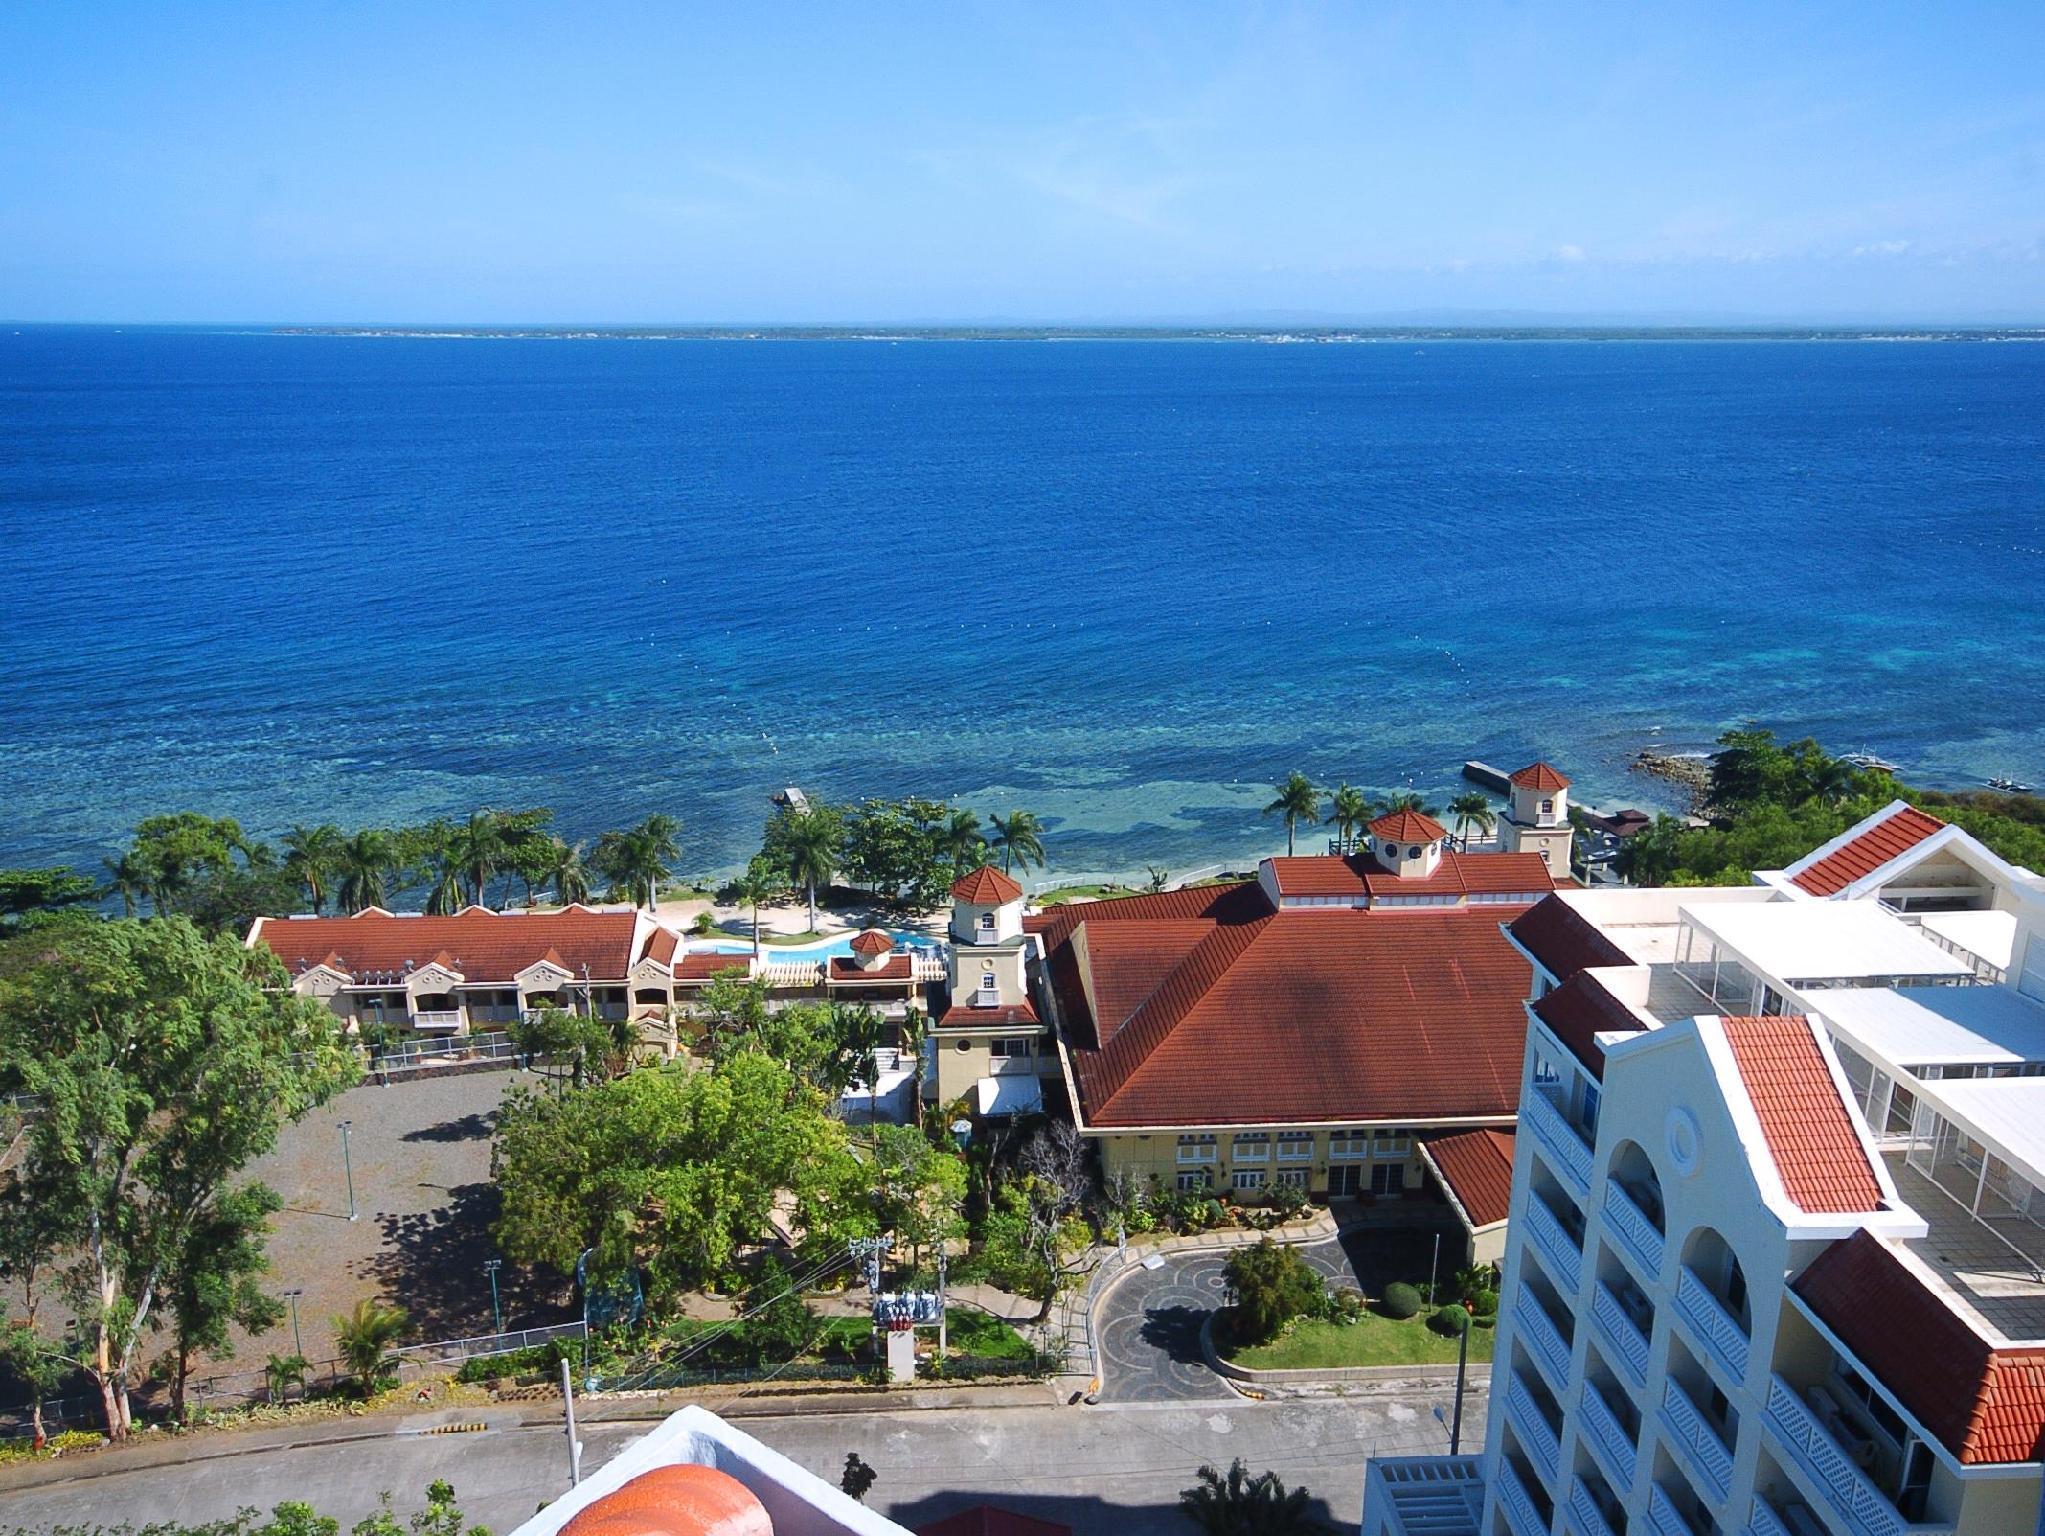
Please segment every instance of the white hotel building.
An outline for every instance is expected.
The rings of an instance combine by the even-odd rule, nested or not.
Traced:
[[[1898,802],[1790,869],[1743,888],[1561,892],[1510,922],[1507,932],[1535,966],[1488,1427],[1479,1456],[1376,1459],[1366,1470],[1362,1536],[2014,1536],[2039,1530],[2045,1412],[2045,880],[2000,860],[1965,834]]]

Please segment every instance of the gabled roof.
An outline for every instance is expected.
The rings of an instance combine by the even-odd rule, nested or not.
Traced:
[[[849,947],[854,954],[870,956],[887,953],[895,947],[893,938],[883,930],[869,928],[862,931],[850,941]]]
[[[683,955],[673,969],[674,978],[679,981],[707,981],[727,972],[750,970],[751,958],[748,954],[700,951]]]
[[[1793,1283],[1793,1289],[1851,1351],[1957,1459],[1966,1464],[2045,1460],[2045,1347],[1996,1345],[1934,1291],[1931,1280],[1892,1246],[1864,1230],[1828,1246]]]
[[[1571,781],[1545,762],[1536,762],[1518,770],[1509,776],[1513,785],[1543,793],[1559,792],[1568,788]]]
[[[1025,1002],[991,1007],[976,1007],[969,1004],[954,1003],[937,1022],[939,1028],[979,1028],[1036,1025],[1041,1022],[1033,1006]]]
[[[1369,823],[1370,832],[1381,838],[1403,842],[1422,843],[1442,840],[1446,834],[1442,825],[1431,817],[1414,810],[1402,810],[1382,816]]]
[[[510,983],[537,960],[549,957],[580,980],[586,970],[591,981],[623,981],[633,961],[637,914],[631,910],[601,911],[574,905],[558,911],[497,913],[474,907],[450,916],[397,915],[371,910],[344,917],[267,917],[256,920],[249,942],[266,944],[293,975],[319,964],[336,965],[359,980],[371,975],[400,977],[436,959],[471,984]]]
[[[1812,896],[1833,896],[1947,827],[1946,823],[1898,799],[1784,871],[1792,883]]]
[[[679,944],[679,935],[672,929],[656,926],[650,930],[646,946],[641,956],[641,960],[651,960],[662,965],[671,966]]]
[[[1421,1139],[1419,1145],[1423,1155],[1466,1218],[1473,1231],[1506,1221],[1510,1210],[1515,1142],[1511,1132],[1484,1129]]]
[[[1580,971],[1532,1003],[1532,1011],[1596,1078],[1602,1079],[1604,1054],[1595,1037],[1599,1033],[1643,1031],[1650,1026],[1616,997],[1593,975]]]
[[[1538,853],[1463,853],[1445,848],[1432,875],[1402,877],[1385,868],[1372,854],[1275,857],[1267,860],[1281,897],[1502,894],[1523,892],[1533,897],[1554,890],[1554,882],[1544,858]]]
[[[828,966],[828,979],[833,982],[850,983],[896,981],[906,981],[912,978],[913,961],[910,955],[904,953],[894,955],[881,965],[869,969],[861,965],[857,959],[841,956],[831,956]]]
[[[1022,898],[1023,888],[1009,876],[991,865],[984,865],[955,881],[951,889],[955,898],[975,905],[998,906]]]
[[[1718,1021],[1732,1050],[1743,1086],[1760,1122],[1767,1147],[1788,1198],[1807,1214],[1870,1213],[1882,1209],[1885,1195],[1809,1021],[1801,1015],[1725,1018]]]
[[[1633,965],[1633,958],[1609,939],[1598,927],[1559,895],[1549,896],[1510,922],[1510,932],[1513,938],[1560,982],[1582,969]]]

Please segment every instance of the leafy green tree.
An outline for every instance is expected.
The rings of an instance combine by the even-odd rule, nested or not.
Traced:
[[[349,1313],[331,1318],[336,1350],[365,1397],[371,1396],[392,1378],[396,1365],[391,1350],[410,1322],[404,1309],[364,1297]]]
[[[47,1439],[43,1409],[44,1399],[54,1394],[71,1368],[64,1356],[30,1321],[14,1320],[0,1327],[0,1366],[29,1393],[32,1443],[39,1448]]]
[[[1455,831],[1467,841],[1472,827],[1488,838],[1496,827],[1497,817],[1488,799],[1481,793],[1472,791],[1458,795],[1449,803],[1449,811],[1454,820]]]
[[[806,890],[808,909],[808,930],[816,929],[817,893],[820,886],[828,886],[836,872],[842,828],[836,816],[827,812],[814,811],[793,817],[787,831],[788,868],[791,879]]]
[[[339,867],[344,840],[339,828],[330,823],[315,826],[295,825],[279,840],[284,853],[282,872],[304,888],[311,911],[317,914],[324,910],[331,883]]]
[[[572,1087],[580,1088],[589,1080],[617,1075],[629,1065],[635,1030],[629,1020],[610,1021],[547,1006],[524,1014],[508,1030],[515,1051],[530,1061],[544,1060],[558,1070]]]
[[[0,935],[40,923],[99,899],[101,891],[97,881],[66,869],[0,869]]]
[[[1338,838],[1346,845],[1354,840],[1358,832],[1371,818],[1370,802],[1365,792],[1344,782],[1333,791],[1329,801],[1327,821],[1336,828]]]
[[[203,872],[189,883],[180,901],[179,911],[203,931],[244,936],[257,917],[289,911],[299,902],[300,884],[275,863],[259,862],[248,866],[232,865]]]
[[[1637,885],[1657,886],[1666,884],[1679,866],[1681,857],[1680,842],[1684,827],[1675,817],[1662,812],[1653,821],[1622,842],[1614,862],[1615,871],[1623,878]]]
[[[858,883],[913,910],[926,910],[943,902],[956,873],[950,850],[951,807],[943,802],[912,798],[900,800],[869,799],[846,814],[841,860],[845,872]]]
[[[1305,1486],[1288,1490],[1276,1473],[1268,1470],[1252,1478],[1240,1458],[1233,1461],[1225,1477],[1209,1464],[1199,1468],[1196,1485],[1180,1492],[1180,1508],[1206,1536],[1327,1536],[1330,1528],[1310,1514],[1311,1496]]]
[[[964,1208],[969,1172],[963,1157],[938,1147],[916,1126],[874,1126],[870,1152],[871,1196],[879,1229],[896,1237],[896,1253],[906,1254],[911,1267],[919,1267],[922,1254],[967,1235]]]
[[[339,905],[350,914],[372,907],[387,907],[394,870],[401,859],[396,841],[388,831],[373,828],[359,830],[346,838],[336,856]]]
[[[1080,1211],[1091,1188],[1084,1142],[1071,1122],[1060,1121],[1038,1130],[1023,1144],[1014,1161],[1014,1176],[994,1188],[980,1233],[981,1243],[963,1270],[1040,1301],[1039,1322],[1048,1316],[1064,1274],[1063,1251],[1070,1233],[1068,1227]]]
[[[1223,1269],[1237,1337],[1245,1343],[1260,1343],[1273,1337],[1287,1322],[1318,1307],[1325,1291],[1320,1273],[1307,1264],[1295,1247],[1275,1243],[1267,1236],[1255,1245],[1233,1249]]]
[[[631,829],[604,833],[591,857],[591,866],[636,904],[651,909],[657,905],[659,884],[670,876],[671,865],[679,856],[679,821],[670,815],[655,813]]]
[[[759,913],[762,905],[775,899],[785,891],[787,884],[785,871],[777,872],[764,853],[756,855],[733,885],[731,894],[736,903],[750,908],[753,945],[753,959],[757,962],[762,958],[762,932]]]
[[[861,1175],[842,1124],[830,1115],[823,1097],[761,1051],[745,1049],[696,1072],[651,1068],[550,1099],[519,1092],[506,1103],[493,1149],[493,1175],[503,1195],[497,1238],[508,1258],[568,1270],[584,1249],[592,1249],[592,1272],[607,1277],[641,1267],[655,1293],[668,1294],[731,1275],[738,1250],[761,1239],[783,1191],[793,1200],[796,1220],[814,1241],[833,1242],[846,1232],[847,1192],[858,1187]]]
[[[44,1109],[26,1122],[15,1176],[27,1199],[48,1202],[67,1222],[60,1246],[68,1253],[66,1297],[77,1314],[75,1362],[97,1385],[110,1438],[124,1439],[131,1425],[128,1397],[143,1341],[179,1284],[178,1268],[194,1233],[240,1187],[240,1172],[275,1145],[280,1126],[330,1098],[354,1079],[358,1064],[326,1009],[292,994],[282,965],[265,950],[245,948],[232,937],[205,938],[186,920],[115,922],[65,928],[56,944],[17,938],[0,947],[0,1061],[19,1088],[42,1098]]]
[[[120,896],[124,917],[132,919],[137,916],[140,904],[149,897],[149,872],[132,849],[116,857],[101,859],[108,878],[102,894],[106,896]]]
[[[1043,827],[1035,813],[1017,809],[1005,817],[997,815],[991,819],[996,832],[992,843],[1002,854],[1004,873],[1012,873],[1017,865],[1026,873],[1034,866],[1040,868],[1045,865],[1045,852],[1042,840]]]
[[[285,1305],[260,1287],[270,1267],[265,1245],[269,1230],[268,1218],[283,1207],[280,1197],[264,1184],[248,1183],[226,1192],[191,1225],[165,1297],[173,1343],[166,1357],[170,1378],[170,1411],[173,1422],[184,1422],[187,1386],[194,1361],[200,1354],[214,1360],[233,1357],[233,1328],[258,1337],[281,1321]]]
[[[820,1327],[813,1311],[805,1301],[786,1266],[770,1255],[761,1265],[752,1285],[744,1292],[742,1313],[744,1320],[737,1329],[741,1346],[755,1365],[782,1364],[811,1349]]]
[[[1302,773],[1295,771],[1278,787],[1274,800],[1264,808],[1264,815],[1281,815],[1286,828],[1288,857],[1295,853],[1295,831],[1298,823],[1314,824],[1319,818],[1320,790]]]
[[[178,910],[202,874],[222,872],[233,867],[238,856],[246,866],[262,862],[263,850],[231,819],[209,817],[193,811],[148,818],[138,825],[128,853],[129,872],[159,916]]]

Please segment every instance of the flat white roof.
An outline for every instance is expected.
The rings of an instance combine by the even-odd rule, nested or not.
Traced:
[[[981,1116],[998,1116],[1037,1112],[1042,1106],[1042,1093],[1040,1080],[1035,1074],[1010,1073],[978,1078],[974,1084],[977,1110]]]
[[[2009,1164],[2034,1186],[2045,1185],[2045,1077],[1950,1079],[1924,1084],[1924,1096],[1943,1114]]]
[[[1765,978],[1782,983],[1973,976],[1972,967],[1922,936],[1874,902],[1830,901],[1752,905],[1685,905],[1684,920]],[[1703,958],[1694,951],[1684,958],[1692,964]]]
[[[2007,970],[2014,950],[2017,922],[2013,911],[1982,910],[1923,914],[1921,927],[2001,970]]]
[[[1892,1073],[1931,1065],[1999,1065],[2045,1061],[2045,1007],[2003,986],[1979,985],[1890,989],[1874,988],[1825,989],[1808,995],[1805,1002],[1862,1053]]]

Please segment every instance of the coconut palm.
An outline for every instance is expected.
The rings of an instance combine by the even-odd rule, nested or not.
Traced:
[[[734,883],[733,892],[736,902],[751,909],[754,962],[762,959],[762,934],[759,913],[760,907],[780,894],[785,888],[785,882],[764,855],[757,855]]]
[[[1265,815],[1282,815],[1286,827],[1288,857],[1295,852],[1295,826],[1300,822],[1315,823],[1319,818],[1320,790],[1302,773],[1295,771],[1277,789],[1277,797],[1263,809]]]
[[[653,909],[657,904],[659,882],[668,877],[672,862],[679,856],[679,820],[657,812],[629,830],[605,833],[599,840],[591,860],[593,866],[627,894],[629,900]]]
[[[323,910],[331,882],[337,868],[343,843],[342,833],[331,823],[311,827],[295,825],[280,839],[284,851],[283,871],[304,886],[313,912],[318,915]]]
[[[1043,828],[1037,816],[1029,811],[1017,810],[1006,817],[996,815],[991,819],[996,833],[992,843],[1002,851],[1004,873],[1011,873],[1018,864],[1025,873],[1034,865],[1042,869],[1045,863],[1045,853],[1042,841]]]
[[[1439,813],[1438,808],[1427,803],[1421,794],[1410,790],[1389,796],[1382,805],[1380,815],[1388,815],[1408,811],[1435,818]]]
[[[426,915],[446,916],[458,913],[464,906],[464,887],[461,869],[449,853],[443,852],[433,856],[431,871],[431,885],[424,907]]]
[[[1358,830],[1371,819],[1370,801],[1363,791],[1345,783],[1334,790],[1329,801],[1327,821],[1336,828],[1339,841],[1346,846],[1353,841]]]
[[[1489,801],[1482,793],[1472,791],[1457,796],[1449,803],[1449,810],[1454,819],[1455,830],[1467,845],[1470,829],[1474,827],[1488,838],[1495,828],[1497,819]]]
[[[466,824],[453,832],[447,854],[465,882],[468,900],[483,905],[487,882],[509,859],[513,850],[505,818],[502,813],[485,810],[473,813]]]
[[[372,828],[359,830],[345,839],[337,853],[334,870],[337,881],[338,904],[351,914],[372,906],[381,907],[386,904],[391,876],[398,859],[395,841],[388,831]]]
[[[955,868],[963,869],[976,865],[985,844],[985,837],[977,814],[969,809],[955,808],[940,835],[947,855]]]
[[[819,886],[827,886],[835,874],[838,851],[838,825],[835,819],[812,811],[792,818],[785,832],[784,846],[790,877],[806,890],[808,906],[808,930],[816,929],[816,899]]]
[[[292,1386],[296,1385],[302,1390],[310,1365],[304,1357],[296,1354],[285,1356],[270,1354],[266,1360],[264,1371],[269,1401],[274,1404],[286,1399]]]
[[[1171,877],[1170,871],[1162,866],[1150,865],[1146,867],[1147,881],[1145,889],[1148,894],[1162,894],[1168,887]]]
[[[115,858],[103,858],[102,863],[109,876],[109,880],[101,895],[119,895],[122,901],[124,917],[132,919],[136,916],[139,901],[149,894],[147,874],[132,851]]]
[[[1330,1528],[1308,1513],[1312,1497],[1304,1486],[1288,1490],[1275,1472],[1267,1471],[1252,1477],[1238,1457],[1224,1478],[1210,1464],[1199,1467],[1197,1485],[1180,1492],[1180,1509],[1208,1536],[1320,1536]]]
[[[390,1375],[394,1362],[389,1349],[409,1323],[408,1315],[402,1308],[384,1305],[369,1297],[358,1302],[350,1314],[331,1318],[335,1346],[344,1364],[359,1383],[365,1397],[373,1394]]]
[[[556,900],[563,905],[588,902],[590,896],[589,872],[584,862],[585,842],[579,841],[571,843],[557,837],[551,840],[550,861],[544,880],[552,887]]]

